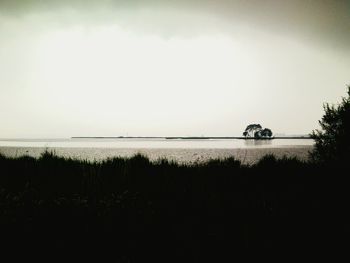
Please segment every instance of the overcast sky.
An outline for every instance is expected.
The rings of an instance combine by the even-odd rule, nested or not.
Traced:
[[[323,102],[337,103],[346,93],[346,88],[350,83],[350,0],[274,0],[232,0],[135,1],[91,0],[50,1],[30,0],[0,0],[0,138],[52,138],[78,136],[239,136],[248,124],[257,123],[272,129],[275,133],[306,134],[318,127],[318,121],[323,115]]]

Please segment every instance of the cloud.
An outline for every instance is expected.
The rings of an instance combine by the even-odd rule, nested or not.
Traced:
[[[273,129],[293,133],[308,132],[314,128],[322,113],[322,101],[336,102],[342,94],[349,79],[350,49],[349,1],[306,0],[280,1],[263,0],[243,1],[214,0],[143,1],[73,0],[48,1],[30,0],[0,0],[0,71],[7,74],[0,74],[0,116],[4,123],[0,136],[70,136],[98,127],[97,133],[122,134],[128,131],[138,135],[200,135],[204,130],[207,135],[240,134],[247,123],[260,122]]]
[[[349,49],[350,45],[350,0],[311,0],[307,1],[301,0],[287,0],[283,1],[271,0],[253,0],[249,1],[237,0],[204,0],[200,1],[194,0],[161,1],[151,0],[142,1],[138,0],[54,0],[50,1],[32,0],[1,0],[0,5],[0,13],[4,16],[18,19],[39,14],[50,14],[51,20],[45,20],[56,24],[79,23],[106,23],[115,22],[131,30],[148,33],[154,33],[166,37],[181,35],[188,36],[192,34],[201,34],[211,32],[218,32],[233,33],[242,25],[248,27],[288,36],[319,45],[327,45],[332,48]]]

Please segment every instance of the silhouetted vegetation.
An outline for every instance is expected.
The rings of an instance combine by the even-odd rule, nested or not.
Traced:
[[[348,97],[342,98],[342,102],[338,105],[331,105],[327,103],[324,106],[325,114],[319,122],[322,130],[316,130],[310,135],[315,141],[315,148],[311,156],[314,161],[324,163],[335,162],[339,164],[345,164],[350,158],[350,89],[350,85],[348,88]]]
[[[263,127],[259,124],[251,124],[249,125],[248,125],[243,133],[243,136],[247,138],[262,139],[268,139],[272,138],[273,133],[272,133],[271,129],[267,128],[261,128]]]
[[[294,159],[277,159],[273,156],[266,156],[253,166],[246,166],[234,159],[212,160],[204,164],[182,165],[166,160],[160,160],[153,163],[140,154],[130,158],[114,158],[99,162],[89,162],[62,158],[46,151],[39,159],[29,157],[11,158],[0,156],[0,231],[5,242],[4,248],[33,251],[42,250],[58,253],[72,253],[88,257],[96,252],[99,257],[110,255],[118,262],[135,262],[148,260],[172,262],[187,261],[201,262],[220,261],[241,256],[249,257],[261,252],[261,257],[275,255],[275,251],[290,253],[313,251],[334,245],[336,240],[343,234],[348,223],[340,217],[347,210],[348,192],[338,191],[338,183],[332,185],[329,175],[324,176],[324,167]]]

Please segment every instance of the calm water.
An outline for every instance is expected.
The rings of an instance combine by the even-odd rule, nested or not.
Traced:
[[[252,163],[256,161],[264,155],[268,153],[274,154],[278,157],[287,156],[295,156],[301,159],[306,159],[310,150],[314,142],[310,139],[277,139],[264,141],[232,139],[187,140],[175,139],[170,140],[162,139],[49,139],[38,139],[34,140],[26,139],[16,140],[0,140],[0,153],[10,156],[15,156],[28,155],[38,157],[45,149],[52,150],[57,154],[61,156],[92,160],[102,160],[110,157],[117,156],[129,157],[137,153],[141,153],[147,156],[152,160],[156,160],[160,158],[166,158],[180,162],[200,162],[215,158],[223,158],[233,156],[241,160],[246,163]]]

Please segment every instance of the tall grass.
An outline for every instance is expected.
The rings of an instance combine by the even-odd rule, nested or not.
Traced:
[[[347,218],[349,195],[346,189],[348,180],[336,167],[322,166],[289,158],[276,159],[273,155],[266,156],[254,165],[247,166],[232,158],[188,165],[177,163],[163,159],[153,162],[140,154],[130,158],[112,158],[99,162],[92,162],[63,158],[46,151],[38,159],[26,156],[17,158],[10,158],[0,155],[0,232],[9,236],[7,247],[31,250],[40,249],[68,251],[87,255],[92,251],[104,254],[112,253],[116,261],[134,262],[147,260],[200,262],[233,259],[241,255],[273,255],[275,250],[290,253],[317,251],[325,247],[329,248],[343,242],[348,224]]]

